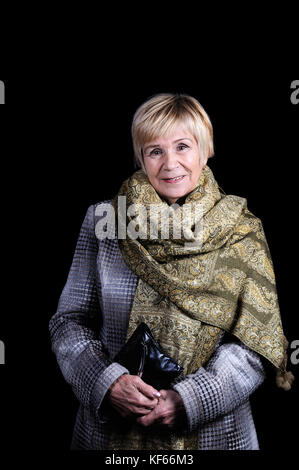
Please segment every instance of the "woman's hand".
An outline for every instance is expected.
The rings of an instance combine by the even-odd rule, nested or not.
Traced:
[[[145,415],[151,412],[158,404],[158,397],[160,397],[160,393],[151,386],[147,384],[138,376],[123,374],[112,385],[109,390],[109,394],[108,396],[111,404],[119,413],[123,417],[131,418],[142,415]]]
[[[178,427],[186,418],[185,409],[180,394],[173,390],[160,390],[161,397],[159,398],[159,402],[157,406],[149,413],[141,417],[137,418],[137,422],[145,427],[156,424],[165,428],[166,429],[172,429]]]

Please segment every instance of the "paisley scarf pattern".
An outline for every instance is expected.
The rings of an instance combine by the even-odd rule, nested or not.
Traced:
[[[123,258],[128,266],[139,278],[128,326],[127,339],[141,321],[146,322],[163,349],[184,367],[185,375],[193,373],[208,361],[223,331],[229,332],[241,340],[244,344],[269,360],[277,369],[283,382],[286,372],[286,341],[283,332],[277,295],[273,264],[261,221],[248,210],[246,199],[233,195],[226,195],[219,187],[210,168],[206,165],[201,174],[196,188],[188,194],[183,205],[171,207],[157,193],[142,170],[137,171],[123,183],[118,194],[113,201],[114,210],[118,214],[118,196],[125,196],[127,207],[134,205],[134,210],[127,211],[122,222],[128,227],[133,225],[136,235],[117,240]],[[151,432],[136,425],[124,423],[117,431],[113,430],[110,441],[110,449],[196,449],[199,433],[187,436],[182,432],[172,432],[155,438]],[[182,233],[176,233],[179,225]]]

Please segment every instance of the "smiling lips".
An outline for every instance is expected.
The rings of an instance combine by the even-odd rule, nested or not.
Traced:
[[[180,176],[164,179],[162,180],[165,181],[166,183],[175,184],[173,183],[178,183],[184,179],[185,175],[182,175]]]

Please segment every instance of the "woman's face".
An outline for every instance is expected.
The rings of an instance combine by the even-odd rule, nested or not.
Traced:
[[[200,159],[200,155],[198,145],[195,139],[182,124],[178,124],[174,129],[171,134],[158,138],[151,142],[146,143],[143,148],[144,162],[146,173],[150,182],[157,192],[168,200],[170,204],[176,203],[176,200],[192,191],[196,186],[203,168],[203,164]]]

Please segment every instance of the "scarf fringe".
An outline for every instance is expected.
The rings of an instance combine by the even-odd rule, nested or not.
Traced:
[[[288,391],[291,389],[293,381],[295,380],[295,378],[291,371],[282,371],[278,370],[276,376],[276,384],[278,388],[282,388],[283,390]]]
[[[287,358],[287,352],[288,344],[289,344],[285,336],[284,338],[284,359],[282,367],[277,370],[276,375],[276,384],[278,388],[282,388],[284,391],[288,391],[291,389],[293,381],[295,380],[295,378],[292,372],[286,370]]]

